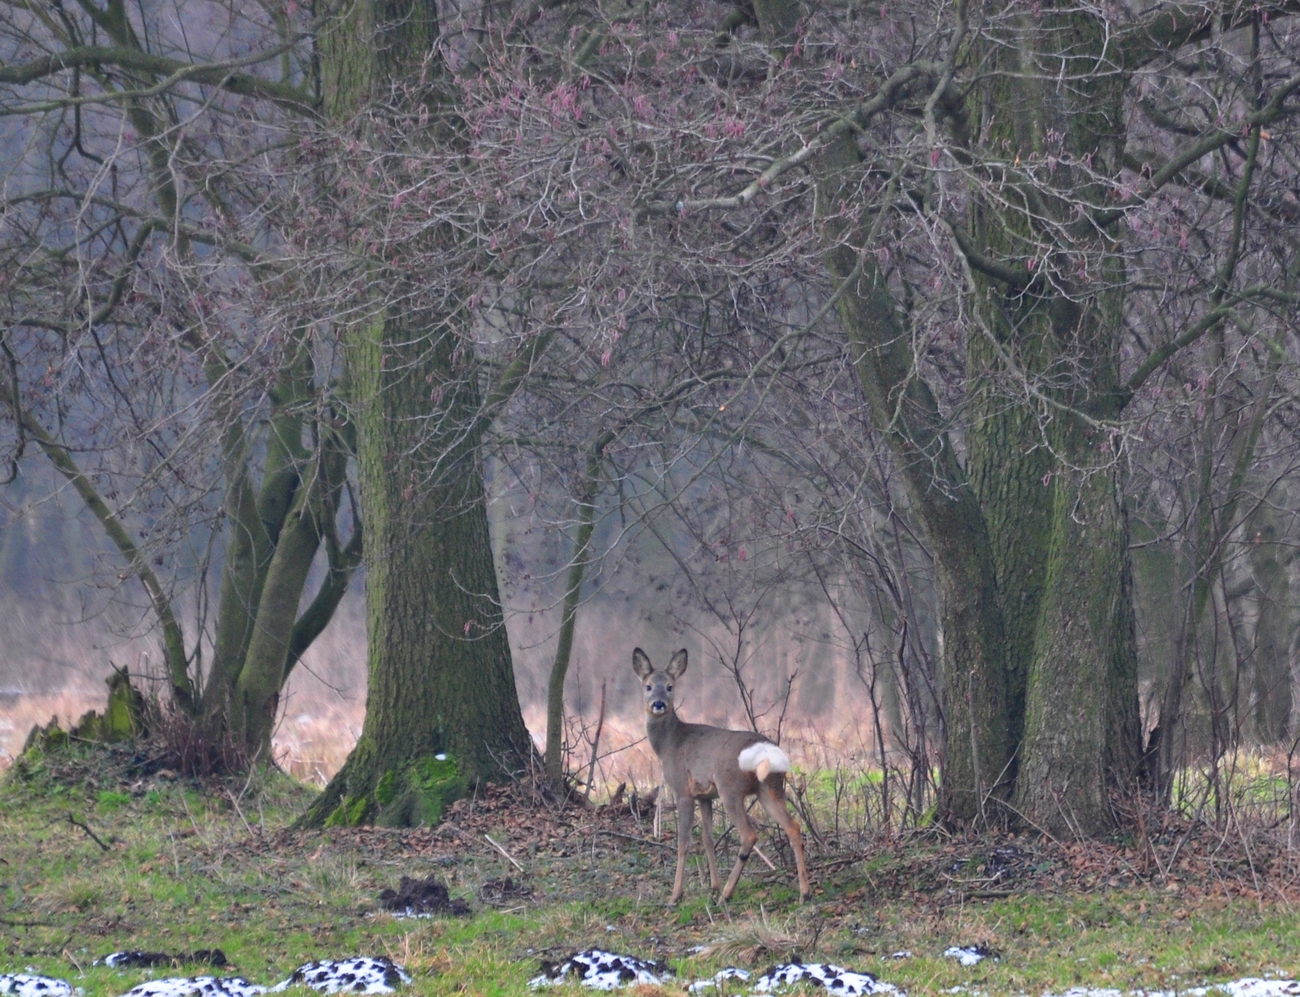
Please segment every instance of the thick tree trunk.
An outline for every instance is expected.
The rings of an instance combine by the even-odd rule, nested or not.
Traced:
[[[472,380],[452,377],[452,349],[447,331],[418,335],[405,324],[390,320],[353,334],[349,359],[358,428],[358,457],[366,546],[366,588],[368,631],[368,699],[362,734],[350,757],[305,817],[307,823],[353,823],[373,821],[395,826],[437,822],[443,807],[475,780],[501,778],[527,758],[531,743],[520,712],[492,557],[483,483],[476,448],[462,431],[479,409]],[[441,386],[444,410],[430,414],[430,382]]]
[[[984,335],[973,333],[968,352],[970,416],[966,433],[968,475],[987,527],[1002,608],[1004,635],[1002,658],[1006,678],[1008,738],[1011,756],[1007,780],[1015,780],[1020,759],[1027,681],[1037,635],[1050,543],[1054,486],[1052,454],[1045,445],[1038,413],[1023,404],[1008,405],[1008,383],[1017,373],[1008,369]],[[1003,322],[989,329],[1006,346],[1010,338]]]
[[[1118,356],[1124,276],[1119,250],[1103,233],[1070,226],[1080,202],[1103,206],[1109,186],[1095,179],[1116,176],[1122,160],[1124,75],[1095,71],[1107,58],[1105,32],[1088,12],[1046,7],[1039,13],[1006,11],[986,54],[992,70],[972,99],[976,160],[1017,164],[1062,157],[1046,181],[1008,170],[1000,197],[973,206],[968,243],[1000,260],[1028,259],[1029,284],[1009,288],[1000,280],[977,275],[978,324],[970,331],[969,367],[974,417],[968,431],[969,467],[994,550],[1005,621],[1010,737],[1017,744],[1015,809],[1025,822],[1058,833],[1096,833],[1113,825],[1108,791],[1134,776],[1140,740],[1127,528],[1110,426],[1121,411]]]
[[[843,220],[859,152],[849,139],[820,165],[830,270],[866,398],[903,471],[912,507],[925,526],[938,574],[943,640],[945,743],[941,806],[947,820],[987,819],[990,805],[1009,798],[1025,822],[1052,830],[1094,833],[1112,825],[1108,790],[1133,777],[1140,739],[1126,523],[1107,425],[1121,411],[1117,348],[1124,277],[1116,249],[1095,232],[1081,229],[1078,243],[1062,244],[1080,196],[1102,205],[1106,187],[1069,166],[1057,167],[1061,197],[1003,167],[996,206],[975,204],[966,243],[997,260],[1031,259],[1042,269],[1064,252],[1089,261],[1093,276],[1074,288],[1057,278],[1012,287],[977,274],[977,317],[970,329],[968,467],[957,463],[936,403],[918,376],[896,305],[869,250]],[[955,136],[971,163],[1034,162],[1062,149],[1104,176],[1118,170],[1124,141],[1119,128],[1123,75],[1094,73],[1106,42],[1096,22],[1074,9],[1001,21],[1006,43],[981,57],[994,68],[972,100],[973,127],[957,126]]]
[[[530,756],[531,742],[520,712],[493,561],[478,448],[479,394],[472,365],[459,356],[454,326],[465,317],[396,312],[389,305],[381,318],[350,331],[348,360],[365,532],[368,639],[368,699],[361,737],[345,764],[304,817],[307,824],[377,822],[396,826],[437,822],[443,807],[475,780],[501,778]],[[409,84],[409,97],[432,111],[428,137],[449,140],[455,129],[447,95],[438,91],[440,67],[423,63],[435,58],[438,27],[435,5],[427,0],[362,0],[338,5],[324,24],[320,45],[322,78],[327,110],[344,121],[374,96],[389,99],[395,85]]]
[[[1137,703],[1127,563],[1127,529],[1115,472],[1105,469],[1073,472],[1056,486],[1041,612],[1027,682],[1024,741],[1015,804],[1019,813],[1032,825],[1057,834],[1092,834],[1114,825],[1107,792],[1132,774],[1137,756]],[[1074,440],[1073,454],[1088,448],[1084,439]],[[1087,435],[1077,423],[1070,430],[1079,439]]]

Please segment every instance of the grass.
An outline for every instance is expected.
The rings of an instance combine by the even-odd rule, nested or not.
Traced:
[[[135,949],[176,953],[220,947],[234,966],[217,972],[270,984],[312,958],[389,954],[413,974],[412,994],[522,995],[540,963],[592,945],[671,962],[686,983],[730,964],[759,969],[795,955],[870,971],[916,995],[938,995],[961,985],[989,994],[1060,993],[1074,985],[1171,990],[1251,975],[1300,975],[1300,936],[1294,856],[1283,846],[1251,838],[1252,868],[1240,868],[1244,852],[1187,824],[1147,843],[1056,844],[1032,838],[945,839],[933,834],[877,845],[861,853],[813,855],[816,901],[800,907],[788,877],[752,863],[732,904],[722,909],[706,894],[696,869],[680,907],[665,906],[674,860],[672,849],[630,840],[650,830],[631,822],[627,838],[600,832],[602,812],[555,813],[483,808],[454,815],[460,830],[284,832],[314,791],[280,774],[245,783],[203,785],[134,771],[128,755],[76,750],[69,757],[11,769],[0,791],[0,973],[30,969],[72,981],[88,997],[115,997],[144,979],[213,971],[206,967],[118,971],[91,964],[112,950]],[[400,920],[376,912],[376,894],[403,876],[439,875],[476,909],[473,917]],[[507,876],[525,880],[535,893],[494,909],[478,899],[483,884]],[[999,951],[1001,959],[966,968],[941,955],[949,945],[977,943]],[[1013,855],[1015,879],[988,889],[997,855]],[[524,869],[524,875],[481,836],[485,827]],[[775,860],[780,842],[762,845]]]

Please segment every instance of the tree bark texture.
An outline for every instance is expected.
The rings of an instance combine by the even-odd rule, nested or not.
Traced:
[[[853,192],[843,182],[860,158],[854,141],[847,139],[824,161],[822,190],[828,212],[826,263],[839,295],[838,310],[852,348],[855,367],[873,415],[901,467],[910,502],[921,518],[935,561],[940,600],[945,744],[940,807],[951,820],[970,821],[986,817],[989,801],[1008,792],[1004,781],[1012,759],[1004,658],[1004,626],[991,547],[982,511],[949,442],[936,400],[914,369],[911,346],[884,277],[869,251],[856,247],[842,212]]]
[[[1119,175],[1124,143],[1122,103],[1126,78],[1119,67],[1102,73],[1108,54],[1102,26],[1086,11],[1050,8],[1003,13],[985,57],[993,69],[972,99],[981,161],[1031,162],[1059,154],[1073,164],[1090,163],[1091,177],[1079,166],[1061,163],[1048,182],[1018,182],[1013,172],[997,205],[976,200],[968,242],[1001,259],[1025,258],[1030,273],[1054,272],[1019,288],[976,277],[977,324],[967,353],[977,414],[967,430],[971,469],[995,553],[1008,638],[1006,664],[1018,750],[1015,807],[1022,820],[1055,833],[1095,833],[1113,824],[1107,792],[1134,776],[1140,740],[1127,527],[1113,442],[1106,428],[1120,415],[1119,346],[1124,277],[1120,248],[1090,226],[1069,226],[1079,203],[1101,206],[1109,186],[1098,181]],[[1081,260],[1074,275],[1058,260]]]
[[[347,761],[304,817],[305,823],[350,824],[373,821],[395,826],[437,822],[443,806],[476,780],[499,778],[518,767],[532,749],[519,706],[493,561],[478,448],[480,400],[472,364],[459,355],[454,329],[461,316],[400,313],[390,306],[371,322],[358,324],[348,333],[348,364],[366,545],[368,696],[362,735]],[[337,6],[326,20],[320,43],[322,81],[327,110],[336,121],[345,121],[370,100],[407,90],[401,99],[424,101],[434,112],[429,137],[454,133],[454,112],[438,89],[437,20],[434,4],[420,0],[362,0]]]
[[[1071,167],[1059,166],[1052,190],[1002,172],[997,204],[975,202],[964,244],[998,259],[1046,261],[1071,252],[1093,267],[1075,284],[1032,277],[1024,285],[976,274],[968,359],[967,461],[964,468],[954,454],[944,417],[917,370],[905,323],[865,235],[850,228],[859,149],[847,139],[820,163],[819,188],[828,247],[825,256],[860,380],[877,426],[889,442],[935,559],[941,608],[945,735],[940,807],[949,822],[985,820],[1005,802],[1004,816],[1057,833],[1097,833],[1113,825],[1108,792],[1135,777],[1140,745],[1128,532],[1110,426],[1122,411],[1118,350],[1124,274],[1119,249],[1094,229],[1068,227],[1079,200],[1103,205],[1106,186]],[[1079,10],[1002,15],[993,52],[968,52],[991,66],[971,98],[970,121],[952,127],[964,159],[973,164],[1043,159],[1060,146],[1107,179],[1117,174],[1122,155],[1123,72],[1095,72],[1106,51],[1101,26]]]

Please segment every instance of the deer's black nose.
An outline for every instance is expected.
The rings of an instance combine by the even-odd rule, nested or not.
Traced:
[[[656,714],[664,713],[666,709],[666,703],[661,700],[657,700],[651,703],[651,711]]]

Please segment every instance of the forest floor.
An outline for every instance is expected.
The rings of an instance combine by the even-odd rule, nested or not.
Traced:
[[[75,750],[5,772],[0,787],[0,974],[26,972],[68,980],[85,997],[116,997],[146,979],[208,973],[272,985],[305,961],[361,955],[392,958],[411,974],[410,994],[523,994],[542,965],[591,947],[661,961],[675,971],[674,981],[633,990],[643,997],[675,993],[729,965],[755,970],[787,961],[826,962],[874,976],[911,994],[1061,994],[1073,987],[1175,992],[1245,977],[1300,978],[1300,832],[1295,823],[1215,831],[1209,822],[1179,821],[1098,842],[1055,841],[1039,835],[956,837],[929,832],[890,838],[828,833],[832,815],[821,813],[819,834],[807,834],[815,893],[811,903],[798,904],[783,837],[766,833],[759,844],[778,869],[751,861],[731,904],[718,906],[694,861],[685,899],[676,908],[666,906],[675,860],[671,820],[655,835],[652,815],[638,816],[628,802],[556,808],[523,786],[497,788],[455,805],[437,829],[339,829],[306,833],[288,829],[314,792],[280,775],[251,783],[193,782],[160,770],[146,775],[128,751]],[[380,894],[404,878],[442,882],[462,913],[402,919],[381,909]],[[111,951],[136,950],[177,955],[219,948],[227,963],[119,969],[93,964]],[[950,946],[981,946],[993,955],[969,967],[943,954]],[[725,874],[734,834],[721,847]]]

